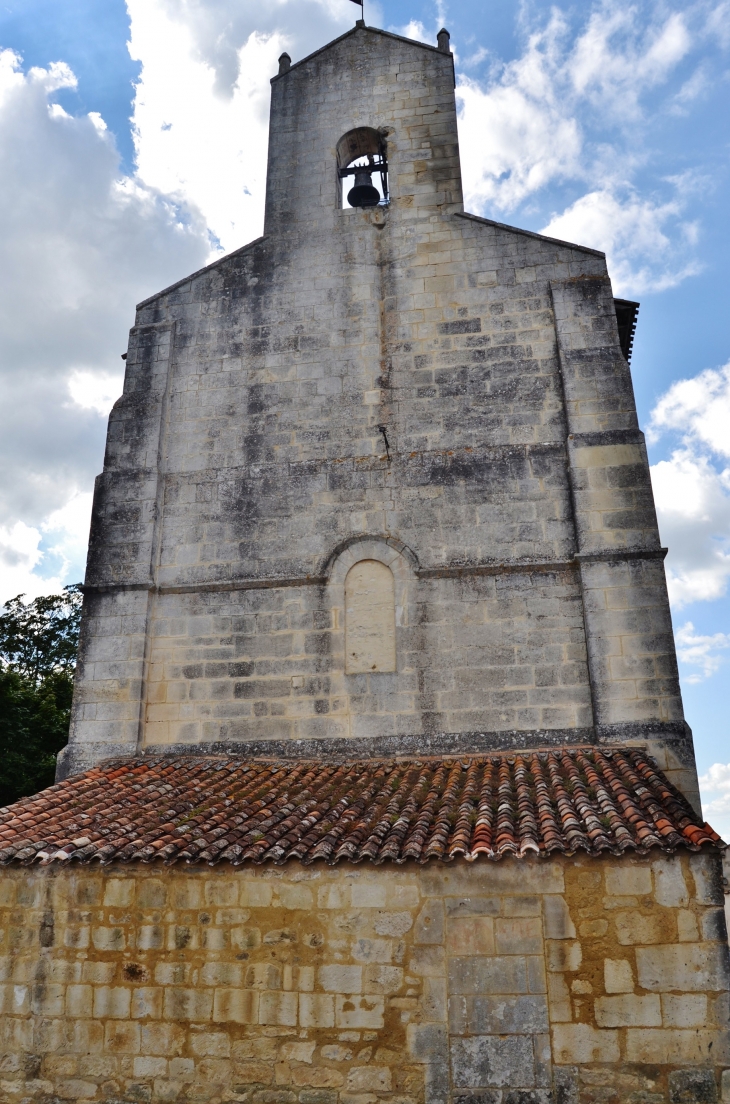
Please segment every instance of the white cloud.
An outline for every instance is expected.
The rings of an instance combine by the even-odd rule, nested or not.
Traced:
[[[666,563],[670,599],[676,610],[694,601],[707,601],[719,598],[725,594],[730,573],[730,497],[725,490],[728,485],[726,473],[718,472],[709,459],[688,449],[680,449],[673,452],[669,460],[659,462],[650,468],[662,543],[670,548]]]
[[[629,5],[605,2],[592,12],[585,30],[578,38],[565,64],[573,90],[579,96],[587,96],[604,112],[619,113],[624,119],[641,115],[640,96],[643,91],[663,83],[689,50],[691,42],[684,15],[677,13],[670,14],[662,23],[648,25],[643,31],[638,25],[637,10]]]
[[[75,583],[83,579],[82,571],[85,564],[88,544],[93,494],[89,492],[77,492],[64,506],[52,512],[41,526],[46,546],[43,556],[51,560],[60,559],[62,565],[61,574]]]
[[[11,526],[0,526],[0,605],[18,594],[25,593],[30,600],[41,594],[58,592],[65,583],[60,574],[56,574],[44,579],[34,572],[43,557],[39,546],[43,536],[37,528],[28,526],[20,520]]]
[[[726,841],[730,841],[730,763],[717,762],[710,767],[708,771],[699,778],[703,809],[703,815],[712,826]]]
[[[130,52],[143,63],[133,111],[138,174],[146,183],[166,193],[184,195],[200,209],[211,232],[226,252],[260,235],[263,215],[268,119],[268,79],[277,69],[276,59],[283,49],[283,39],[277,34],[266,37],[253,34],[238,53],[239,77],[228,95],[216,91],[216,71],[196,54],[191,28],[169,17],[165,4],[151,0],[130,0],[132,31]]]
[[[667,81],[692,44],[683,16],[675,13],[656,23],[640,24],[636,7],[605,0],[588,17],[583,30],[572,40],[565,17],[554,8],[546,25],[529,36],[523,55],[506,65],[484,87],[467,77],[459,81],[460,127],[468,199],[480,212],[488,203],[507,211],[553,180],[600,178],[605,189],[607,166],[627,163],[612,138],[607,148],[605,136],[596,148],[587,149],[587,140],[578,118],[613,132],[642,116],[641,95]]]
[[[631,181],[636,170],[646,161],[644,96],[658,89],[682,111],[700,92],[705,75],[702,69],[675,94],[667,87],[694,44],[684,15],[677,13],[652,18],[631,5],[605,0],[591,9],[581,30],[573,36],[563,15],[555,7],[544,26],[530,34],[522,56],[497,70],[485,85],[462,76],[457,91],[466,206],[480,214],[512,212],[548,186],[570,181],[588,190],[560,214],[554,215],[541,232],[605,250],[618,294],[636,294],[666,290],[700,271],[691,254],[699,229],[684,216],[689,186],[697,184],[685,177],[660,181],[663,197],[640,195]]]
[[[19,593],[24,593],[29,600],[43,594],[57,593],[66,582],[78,582],[82,580],[88,542],[92,500],[92,492],[76,492],[64,506],[52,512],[39,527],[29,526],[20,520],[11,526],[0,526],[0,606]]]
[[[700,785],[709,791],[726,793],[730,800],[730,763],[724,764],[719,762],[712,765],[707,772],[700,777]]]
[[[704,635],[696,633],[692,622],[688,621],[675,632],[678,659],[681,663],[699,670],[688,675],[687,679],[688,683],[698,683],[716,673],[726,658],[719,653],[730,647],[730,635],[722,633]]]
[[[393,32],[404,37],[418,41],[427,42],[433,44],[433,40],[434,36],[427,31],[422,21],[418,20],[411,20],[404,26],[391,28]]]
[[[648,430],[648,441],[655,443],[666,433],[679,438],[680,444],[668,458],[652,466],[651,473],[662,541],[668,545],[667,574],[670,598],[677,609],[694,601],[715,599],[725,595],[730,574],[730,466],[726,463],[730,453],[730,368],[730,364],[718,369],[708,369],[691,378],[677,381],[661,396],[651,412]]]
[[[0,57],[0,251],[0,462],[4,476],[0,490],[0,524],[3,528],[3,592],[32,592],[61,584],[65,564],[76,579],[85,559],[69,534],[80,491],[86,494],[102,462],[106,412],[111,390],[120,391],[120,353],[125,349],[136,302],[204,263],[209,251],[208,233],[196,209],[120,172],[119,157],[112,138],[98,115],[73,117],[53,103],[56,91],[76,85],[73,73],[62,63],[24,72],[18,55],[2,50]]]
[[[677,200],[665,203],[658,203],[631,193],[623,201],[609,190],[598,190],[584,195],[559,216],[555,217],[540,231],[546,235],[587,245],[606,252],[613,285],[617,294],[638,294],[661,291],[675,286],[687,277],[700,271],[696,262],[682,263],[676,256],[676,238],[682,238],[682,225],[678,225],[683,205]],[[671,238],[667,232],[670,227],[676,232]]]
[[[295,61],[352,27],[361,12],[341,0],[283,0],[263,6],[250,0],[126,0],[131,19],[130,53],[143,64],[135,99],[133,121],[139,178],[166,193],[183,195],[202,211],[213,238],[212,245],[227,252],[258,236],[262,229],[266,168],[270,79],[277,71],[277,57],[286,49]],[[379,13],[372,4],[367,12],[370,23]]]
[[[670,109],[673,114],[682,115],[688,114],[690,105],[709,90],[711,82],[708,67],[702,63],[685,82],[676,94]]]
[[[575,115],[566,106],[562,93],[564,81],[561,71],[564,24],[558,15],[554,14],[546,30],[531,36],[523,56],[506,65],[499,76],[484,89],[476,81],[461,77],[457,89],[460,143],[466,207],[483,213],[489,205],[508,211],[554,179],[581,175],[580,158],[583,140]]]
[[[100,415],[106,417],[109,413],[115,401],[122,394],[123,378],[123,370],[115,373],[74,370],[67,381],[68,391],[73,402],[82,409],[93,410]]]
[[[710,13],[707,20],[706,29],[710,36],[716,37],[721,47],[726,48],[730,47],[730,0],[722,0]]]
[[[686,444],[696,446],[703,445],[721,455],[730,457],[730,362],[719,369],[706,369],[695,377],[676,381],[660,399],[652,411],[648,429],[649,441],[656,441],[663,431],[674,430],[681,433]]]

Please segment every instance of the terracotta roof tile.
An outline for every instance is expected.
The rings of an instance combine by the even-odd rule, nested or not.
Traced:
[[[301,860],[394,862],[489,858],[564,853],[615,854],[724,845],[708,824],[699,824],[691,807],[646,754],[637,749],[557,748],[543,751],[444,758],[351,761],[347,763],[267,761],[191,756],[145,758],[92,769],[0,811],[0,862],[135,861],[257,863]]]

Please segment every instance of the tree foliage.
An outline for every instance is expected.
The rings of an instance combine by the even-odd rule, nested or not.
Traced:
[[[6,805],[23,796],[34,793],[53,783],[56,755],[67,742],[74,674],[79,633],[82,597],[80,586],[66,586],[62,594],[41,597],[25,604],[22,594],[6,602],[0,617],[0,804]]]

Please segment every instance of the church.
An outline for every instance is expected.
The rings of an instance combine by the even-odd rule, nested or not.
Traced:
[[[273,80],[263,236],[139,304],[129,340],[124,391],[110,415],[104,468],[96,483],[71,731],[54,787],[0,811],[1,1100],[26,1104],[685,1104],[730,1101],[729,968],[721,870],[723,842],[702,819],[691,732],[684,718],[659,534],[629,365],[639,304],[614,298],[604,253],[471,215],[463,209],[452,51],[447,30],[430,46],[367,26],[363,23],[300,62],[283,55]]]

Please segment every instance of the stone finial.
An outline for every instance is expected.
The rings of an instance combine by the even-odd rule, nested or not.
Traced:
[[[450,34],[444,27],[438,32],[437,39],[438,47],[439,51],[446,53],[450,53]]]
[[[288,53],[284,52],[278,59],[279,64],[278,75],[288,72],[291,66],[291,58]]]

